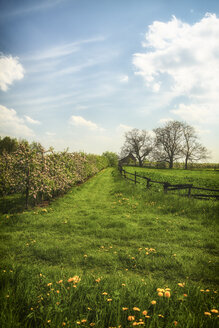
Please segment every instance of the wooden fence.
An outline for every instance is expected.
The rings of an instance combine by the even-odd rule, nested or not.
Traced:
[[[153,183],[163,185],[163,190],[165,194],[169,191],[173,191],[177,190],[178,191],[183,190],[188,191],[183,195],[190,197],[192,197],[200,199],[204,199],[215,198],[219,201],[219,191],[218,189],[212,189],[206,188],[194,187],[193,184],[171,184],[168,182],[164,182],[152,180],[151,178],[145,176],[141,176],[136,173],[138,172],[133,173],[129,172],[122,168],[122,166],[118,166],[119,170],[122,176],[128,180],[132,181],[136,184],[144,184],[146,181],[146,188],[149,189]],[[204,192],[202,193],[192,193],[193,190],[201,190]],[[214,192],[214,193],[218,193],[218,194],[208,194],[204,193],[207,191]],[[142,183],[136,179],[138,178],[142,179]]]

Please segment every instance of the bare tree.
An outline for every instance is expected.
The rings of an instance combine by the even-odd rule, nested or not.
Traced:
[[[122,157],[123,156],[125,156],[131,153],[136,157],[139,163],[139,166],[143,167],[143,162],[152,150],[152,140],[149,134],[146,130],[132,129],[132,130],[125,133],[125,142],[121,150]]]
[[[197,137],[195,129],[191,126],[185,123],[182,123],[182,128],[184,139],[182,150],[181,149],[183,157],[184,155],[185,164],[184,168],[187,169],[188,167],[188,162],[196,162],[205,159],[207,159],[209,156],[208,150],[197,141],[198,137]]]
[[[182,123],[178,121],[168,121],[164,127],[154,129],[155,137],[155,148],[153,154],[154,159],[158,161],[165,162],[169,163],[169,168],[173,168],[173,165],[174,161],[179,160],[182,155],[182,148],[183,134]]]

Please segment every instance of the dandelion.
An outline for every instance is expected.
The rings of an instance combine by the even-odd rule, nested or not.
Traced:
[[[158,292],[158,296],[161,297],[163,296],[163,292]]]
[[[185,283],[178,283],[178,286],[183,287],[185,286]]]
[[[188,295],[187,294],[183,294],[184,297],[188,297]]]
[[[51,320],[47,320],[47,323],[51,323]]]
[[[82,323],[86,323],[87,321],[87,319],[82,319],[81,321]]]
[[[148,315],[146,315],[145,318],[150,318],[150,316]]]
[[[140,309],[137,307],[133,307],[134,312],[135,311],[139,311],[140,313]]]
[[[30,310],[33,311],[35,309],[31,307]]]
[[[52,284],[53,283],[48,283],[47,286],[51,286]]]
[[[66,323],[64,322],[63,321],[62,326],[66,326]]]
[[[113,300],[109,298],[108,300],[107,298],[107,302],[111,302]]]
[[[151,302],[152,305],[155,305],[156,303],[155,299],[154,301],[153,299]]]
[[[84,254],[84,258],[87,258],[87,254]]]
[[[63,280],[61,280],[57,282],[59,283],[59,284],[63,282]]]
[[[130,321],[134,321],[135,320],[135,316],[128,316],[127,320]]]
[[[60,292],[59,290],[56,291],[58,295]]]
[[[177,326],[178,324],[178,322],[176,321],[174,321],[174,325]]]
[[[126,307],[122,307],[123,312],[124,311],[127,311],[129,309]]]
[[[141,313],[145,316],[146,316],[148,312],[149,311],[145,310]]]
[[[131,325],[136,326],[138,325],[138,322],[132,322],[134,323]]]
[[[208,289],[205,290],[206,292],[210,292],[210,290]]]
[[[76,324],[80,325],[82,323],[79,321],[77,321]]]
[[[79,280],[81,280],[79,276],[75,276],[70,278],[69,277],[68,282],[72,282],[77,283],[81,281]]]
[[[171,296],[169,291],[165,291],[164,295],[166,298],[170,298],[170,296]]]
[[[211,316],[211,313],[209,312],[205,312],[203,313],[207,316]]]
[[[95,323],[90,323],[91,328],[92,327],[95,326]]]
[[[98,283],[101,281],[100,277],[99,279],[98,277],[95,281]]]
[[[102,295],[108,295],[108,293],[107,292],[103,292]]]
[[[122,283],[123,288],[125,286],[127,285],[124,283]]]
[[[214,313],[218,313],[218,310],[216,309],[212,309],[211,312]]]
[[[165,317],[161,314],[158,314],[158,317],[163,318]]]

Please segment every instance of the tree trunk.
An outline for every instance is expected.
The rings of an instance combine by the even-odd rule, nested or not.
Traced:
[[[184,167],[186,171],[188,168],[188,157],[186,155],[185,162],[185,167]]]

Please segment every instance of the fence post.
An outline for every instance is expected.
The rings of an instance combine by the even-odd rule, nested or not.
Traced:
[[[135,172],[135,185],[136,183],[136,170]]]
[[[171,185],[167,182],[165,182],[164,185],[164,193],[167,193],[168,189],[168,186]]]
[[[191,190],[193,185],[190,185],[189,189],[188,190],[188,197],[192,196],[191,195]]]
[[[150,187],[150,180],[152,179],[147,178],[147,189],[151,188]]]

